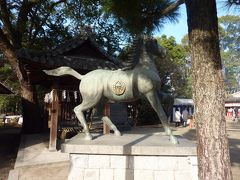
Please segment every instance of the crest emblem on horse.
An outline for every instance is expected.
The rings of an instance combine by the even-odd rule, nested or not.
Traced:
[[[119,95],[125,94],[124,93],[126,89],[126,86],[124,82],[120,81],[117,81],[113,86],[112,90],[114,94]]]

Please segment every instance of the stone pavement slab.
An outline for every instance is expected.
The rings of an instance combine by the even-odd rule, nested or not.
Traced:
[[[61,151],[51,152],[48,149],[48,135],[42,134],[35,134],[31,135],[24,135],[21,137],[21,141],[15,164],[15,168],[26,166],[30,166],[44,164],[61,162],[70,160],[69,159],[69,157],[68,153],[62,153]]]
[[[14,169],[9,172],[8,180],[40,180],[44,179],[47,180],[49,179],[54,180],[66,180],[68,175],[69,165],[69,153],[63,153],[59,151],[53,152],[48,151],[48,134],[32,134],[30,135],[24,135],[21,137],[21,141],[15,164]]]

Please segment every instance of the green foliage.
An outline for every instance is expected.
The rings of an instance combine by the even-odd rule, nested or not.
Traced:
[[[23,46],[29,48],[37,50],[48,49],[61,43],[71,38],[72,36],[68,26],[66,26],[67,20],[65,15],[64,17],[62,10],[64,7],[62,3],[55,3],[54,5],[54,1],[39,1],[32,9],[29,14],[29,20],[27,23],[26,32],[24,33]]]
[[[191,97],[191,80],[189,70],[186,59],[188,58],[189,54],[188,49],[181,45],[176,43],[176,42],[175,38],[171,36],[169,39],[166,35],[162,35],[162,36],[157,38],[159,44],[167,50],[167,55],[165,59],[159,59],[156,63],[162,79],[162,87],[163,91],[168,92],[172,92],[175,96],[189,98]]]
[[[103,1],[93,0],[89,1],[87,0],[81,1],[83,0],[70,0],[65,9],[64,8],[64,12],[69,21],[69,29],[74,35],[78,35],[80,33],[80,29],[86,27],[90,27],[95,34],[95,37],[98,42],[109,54],[114,55],[118,54],[121,51],[122,43],[127,43],[131,39],[131,35],[124,30],[119,22],[111,14],[107,14],[103,11],[103,7],[102,5]]]
[[[110,14],[113,14],[114,16],[126,30],[134,34],[138,34],[144,32],[149,34],[150,33],[155,29],[162,28],[163,24],[169,21],[176,21],[176,18],[178,14],[177,12],[178,8],[174,9],[174,10],[167,13],[163,13],[163,9],[164,10],[175,2],[176,1],[168,0],[114,0],[107,0],[103,1],[103,7],[104,11]]]
[[[240,51],[240,16],[226,15],[228,16],[223,16],[219,18],[219,24],[221,29],[220,32],[220,39],[221,47],[224,51],[235,52]]]
[[[2,59],[0,59],[1,63],[2,61],[2,66],[0,66],[0,82],[1,82],[9,88],[13,90],[12,91],[16,93],[17,94],[21,93],[20,92],[20,86],[16,76],[15,73],[14,74],[10,65],[6,60]]]
[[[8,113],[21,114],[21,97],[18,95],[0,95],[0,112],[4,113]]]
[[[226,87],[229,91],[238,89],[240,87],[240,83],[238,79],[240,76],[240,16],[234,16],[226,15],[228,16],[223,16],[219,18],[219,33],[220,39],[221,55],[224,66],[225,72],[225,77]]]
[[[184,59],[185,59],[188,53],[187,52],[185,48],[181,45],[177,44],[175,38],[172,36],[171,35],[168,39],[166,35],[162,35],[158,40],[159,44],[164,47],[168,51],[168,55],[169,55],[172,61],[174,61],[175,64],[179,66],[183,66],[185,63]]]
[[[219,35],[221,52],[221,56],[223,64],[224,69],[225,79],[226,89],[229,91],[234,91],[240,88],[240,57],[240,16],[236,16],[228,15],[227,16],[223,16],[219,18],[219,25],[218,27],[219,31]],[[182,43],[185,47],[185,49],[188,49],[188,36],[186,34],[182,40]]]
[[[12,71],[12,69],[8,62],[4,58],[0,58],[1,65],[0,68],[0,82],[1,82],[6,86],[16,93],[15,95],[1,95],[0,93],[0,112],[7,113],[15,113],[20,114],[21,112],[21,98],[19,94],[20,92],[20,88],[19,83],[17,80],[16,76]]]

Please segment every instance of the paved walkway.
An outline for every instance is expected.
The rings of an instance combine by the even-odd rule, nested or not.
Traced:
[[[48,134],[35,134],[33,135],[25,135],[21,137],[21,141],[16,160],[15,164],[14,169],[10,171],[9,175],[8,180],[43,180],[41,179],[48,180],[65,180],[67,179],[69,163],[69,154],[65,153],[61,153],[60,151],[52,152],[48,151]]]
[[[34,135],[22,137],[21,144],[18,155],[15,165],[15,169],[10,172],[9,176],[9,180],[26,179],[32,179],[30,180],[41,179],[62,180],[67,179],[68,170],[69,166],[68,161],[69,156],[58,151],[56,152],[49,152],[47,146],[48,148],[48,139],[46,135]],[[228,121],[227,125],[228,129],[228,134],[230,145],[230,150],[232,167],[233,175],[233,180],[238,180],[240,176],[240,123]],[[190,129],[187,127],[180,127],[176,128],[173,126],[174,134],[184,137],[192,141],[196,141],[196,133],[195,129]],[[149,127],[147,131],[146,128],[137,128],[137,131],[143,133],[146,131],[154,133],[154,132],[159,133],[159,128],[155,126]]]

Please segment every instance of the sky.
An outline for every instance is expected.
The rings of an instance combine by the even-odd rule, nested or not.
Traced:
[[[180,15],[178,19],[178,23],[174,23],[168,22],[170,23],[165,24],[161,30],[155,33],[155,36],[160,36],[163,34],[167,35],[168,37],[171,36],[175,37],[177,43],[181,43],[181,39],[188,33],[187,23],[187,19],[186,10],[185,4],[184,4],[180,6],[179,13]],[[236,15],[236,11],[232,10],[234,9],[229,10],[225,7],[224,6],[223,0],[217,0],[217,9],[218,17],[222,17],[221,16],[230,14],[232,15]]]

